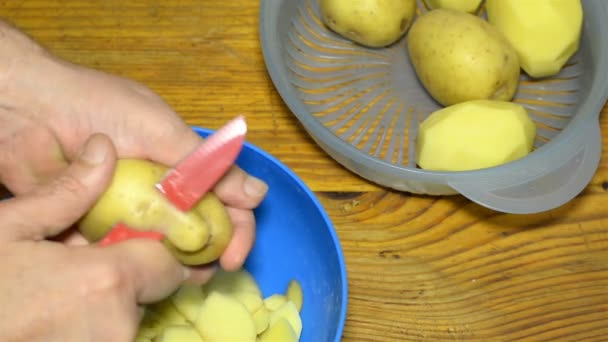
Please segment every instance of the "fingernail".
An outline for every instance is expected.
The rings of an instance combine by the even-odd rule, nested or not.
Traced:
[[[97,165],[103,163],[108,155],[108,150],[107,146],[103,140],[97,137],[93,137],[86,143],[83,151],[80,156],[80,159],[88,163],[93,165]]]
[[[268,189],[268,185],[259,179],[255,177],[248,175],[244,183],[244,190],[247,195],[253,197],[258,197],[266,193]]]

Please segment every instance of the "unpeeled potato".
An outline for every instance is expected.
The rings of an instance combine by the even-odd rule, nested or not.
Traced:
[[[144,160],[128,159],[121,159],[117,163],[112,183],[97,202],[79,222],[78,229],[91,243],[102,239],[116,223],[123,223],[135,229],[159,231],[167,235],[163,243],[178,260],[187,265],[197,265],[209,263],[218,259],[232,238],[233,228],[228,212],[221,201],[211,192],[207,193],[190,212],[182,212],[175,207],[155,188],[155,184],[162,179],[168,168],[159,164]]]
[[[479,8],[481,4],[482,0],[424,0],[424,1],[430,9],[446,8],[449,9],[457,10],[465,12],[472,13],[476,12]]]
[[[416,14],[416,0],[320,0],[321,17],[323,21],[331,30],[352,41],[367,47],[383,47],[394,43],[404,35],[411,25]]]
[[[442,8],[426,12],[414,22],[407,36],[408,55],[415,72],[422,85],[435,100],[445,107],[470,100],[486,99],[508,101],[513,98],[519,85],[520,66],[517,53],[500,31],[480,17],[461,11]]]

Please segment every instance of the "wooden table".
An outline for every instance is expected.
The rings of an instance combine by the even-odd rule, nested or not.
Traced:
[[[565,206],[545,213],[520,216],[497,213],[474,204],[462,197],[424,197],[383,189],[353,175],[331,159],[313,143],[278,95],[265,70],[258,37],[259,2],[251,0],[136,0],[130,1],[108,0],[0,0],[0,15],[32,36],[55,53],[69,60],[139,80],[158,92],[189,124],[217,128],[238,113],[247,113],[250,125],[249,140],[274,155],[291,168],[316,192],[336,226],[347,261],[350,297],[348,317],[344,335],[344,341],[434,341],[438,340],[489,341],[523,340],[536,341],[596,341],[608,339],[608,164],[605,153],[595,177],[583,193]],[[603,115],[601,121],[604,137],[608,132],[608,117]]]

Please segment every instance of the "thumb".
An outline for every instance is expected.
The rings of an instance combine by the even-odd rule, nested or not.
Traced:
[[[6,201],[0,202],[0,240],[21,240],[26,239],[39,240],[56,235],[72,225],[92,207],[100,195],[104,192],[111,182],[116,161],[116,153],[111,141],[106,136],[99,134],[94,134],[87,141],[80,156],[74,161],[57,177],[25,194]]]

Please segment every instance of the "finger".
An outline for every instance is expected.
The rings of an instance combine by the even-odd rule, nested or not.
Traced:
[[[255,219],[252,211],[243,209],[228,207],[228,210],[233,222],[234,230],[233,238],[231,240],[220,258],[220,263],[223,269],[230,271],[233,271],[241,268],[253,246],[256,234],[255,229]]]
[[[127,282],[133,290],[137,303],[144,304],[154,302],[165,298],[173,292],[186,280],[190,278],[191,271],[178,262],[162,244],[156,241],[141,239],[135,239],[104,247],[94,248],[101,258],[107,258],[112,261],[112,266],[119,270],[119,276]]]
[[[187,156],[199,146],[203,139],[185,124],[175,124],[173,125],[166,125],[163,131],[159,132],[157,138],[148,140],[153,145],[146,146],[147,158],[165,165],[172,166],[176,164]],[[268,190],[268,185],[261,180],[247,173],[237,166],[233,166],[214,187],[214,191],[224,203],[230,206],[246,209],[252,209],[258,206],[265,196]],[[181,121],[175,121],[181,123]]]
[[[41,183],[60,174],[68,165],[56,136],[49,130],[44,127],[29,127],[27,132],[18,133],[12,140],[9,148],[11,152],[6,159],[0,162],[5,172],[1,175],[2,181],[13,194],[19,195],[30,191]]]
[[[190,277],[186,282],[193,284],[204,284],[213,277],[218,268],[216,262],[208,265],[194,266],[189,267],[191,272]]]
[[[147,139],[144,148],[145,157],[155,162],[168,166],[173,166],[183,159],[196,149],[204,140],[187,125],[173,112],[166,108],[167,116],[173,117],[174,120],[167,120],[167,123],[161,127],[153,128],[158,131],[153,133],[154,139]]]
[[[115,152],[111,142],[106,136],[95,134],[87,142],[80,157],[76,160],[59,176],[25,194],[6,201],[0,202],[0,216],[6,229],[0,232],[0,238],[17,240],[24,239],[40,240],[57,235],[74,223],[89,210],[111,181],[116,160]]]
[[[51,239],[51,240],[64,243],[65,245],[74,246],[78,246],[89,245],[90,243],[78,230],[76,225],[65,230]]]
[[[258,206],[265,196],[268,190],[268,185],[260,179],[248,174],[239,167],[233,166],[228,172],[215,186],[214,191],[217,195],[226,205],[243,209],[252,209]]]

